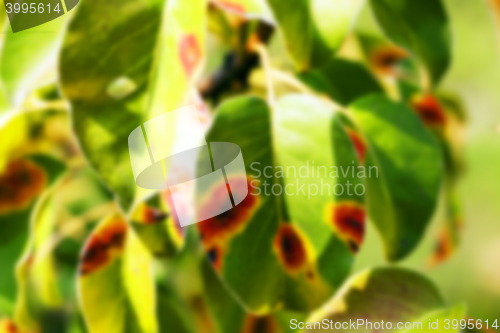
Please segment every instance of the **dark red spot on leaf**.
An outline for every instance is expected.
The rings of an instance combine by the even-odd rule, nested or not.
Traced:
[[[363,164],[364,162],[366,151],[366,144],[364,140],[360,135],[360,134],[352,130],[347,130],[347,132],[352,142],[357,154],[360,164]]]
[[[0,324],[0,332],[6,331],[4,332],[8,333],[19,333],[20,331],[16,325],[12,320],[8,319],[3,319]]]
[[[231,209],[219,215],[198,223],[197,226],[204,244],[207,246],[225,241],[233,235],[242,230],[244,226],[250,219],[258,203],[258,197],[254,195],[247,179],[242,177],[241,179],[234,179],[234,181],[245,182],[249,189],[249,193],[243,201]],[[208,196],[210,199],[206,205],[200,209],[208,214],[219,211],[219,207],[224,203],[227,197],[229,189],[226,184],[218,186],[210,192]]]
[[[365,229],[365,210],[363,206],[354,202],[345,202],[334,205],[332,214],[332,218],[335,228],[339,233],[340,235],[347,243],[352,252],[357,252],[364,239]]]
[[[442,230],[439,234],[436,246],[433,254],[430,261],[430,266],[435,266],[447,260],[453,254],[454,250],[453,242],[452,242],[450,234],[446,230]]]
[[[183,35],[180,40],[179,45],[179,56],[185,72],[188,77],[190,77],[195,69],[201,61],[202,56],[202,52],[200,46],[196,37],[193,33],[188,35]]]
[[[108,221],[93,233],[85,246],[81,259],[80,274],[85,275],[103,267],[113,259],[118,254],[123,250],[127,231],[127,225],[125,220],[120,217],[114,217]]]
[[[145,204],[140,204],[136,209],[136,210],[132,216],[133,221],[136,222],[146,224],[155,224],[164,221],[168,216],[168,214],[158,209],[149,206]]]
[[[222,268],[222,258],[223,256],[221,248],[217,246],[215,246],[207,250],[207,256],[210,261],[217,271],[220,271]]]
[[[429,94],[418,96],[414,97],[411,104],[412,108],[416,111],[426,126],[433,127],[441,127],[445,125],[447,120],[445,111],[438,100],[433,96]]]
[[[13,210],[18,210],[24,208],[37,196],[43,191],[47,181],[45,171],[29,160],[21,159],[10,162],[0,177],[0,213],[7,212]]]
[[[307,256],[303,240],[299,234],[293,226],[289,224],[282,224],[279,229],[275,239],[275,245],[280,259],[283,265],[289,270],[295,271],[303,267],[307,260]]]

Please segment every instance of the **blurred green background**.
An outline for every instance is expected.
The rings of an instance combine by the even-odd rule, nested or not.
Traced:
[[[463,98],[469,113],[469,123],[464,134],[466,164],[466,171],[459,187],[463,205],[463,219],[464,225],[462,242],[457,251],[449,260],[434,268],[429,268],[427,264],[428,255],[435,249],[434,236],[443,214],[442,208],[437,211],[427,235],[417,250],[400,264],[409,267],[418,268],[436,282],[445,297],[451,304],[464,301],[468,303],[469,315],[473,318],[497,318],[500,307],[500,59],[500,31],[487,1],[447,0],[445,4],[449,14],[453,31],[453,60],[452,65],[442,84],[443,88],[458,92]],[[373,266],[384,262],[378,237],[374,229],[369,225],[367,241],[361,252],[357,262],[358,269],[368,266]],[[366,7],[358,22],[361,29],[377,30],[376,24],[369,10]]]

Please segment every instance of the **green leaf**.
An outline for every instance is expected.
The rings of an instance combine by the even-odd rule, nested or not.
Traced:
[[[182,333],[194,333],[195,331],[192,317],[190,315],[189,311],[183,303],[176,297],[172,291],[167,288],[159,286],[156,293],[157,301],[157,306],[156,315],[158,319],[158,323],[159,327],[158,332],[161,333],[177,332]]]
[[[273,252],[274,239],[279,225],[276,197],[272,196],[257,196],[249,195],[241,204],[234,209],[234,217],[228,216],[227,228],[217,228],[218,221],[207,220],[196,224],[201,235],[208,254],[214,265],[230,288],[234,291],[247,307],[256,312],[263,313],[271,311],[277,304],[282,292],[283,274],[277,257]],[[257,98],[247,97],[242,97],[225,102],[219,109],[212,127],[206,137],[208,142],[231,142],[240,146],[248,174],[251,169],[251,162],[261,162],[260,172],[266,166],[274,166],[271,142],[271,123],[269,110],[265,102]],[[237,232],[244,227],[246,232]],[[217,242],[218,238],[222,238],[223,242]],[[261,181],[267,179],[262,176]]]
[[[296,1],[292,6],[288,0],[268,0],[283,36],[290,55],[297,70],[301,71],[321,66],[331,59],[339,48],[349,32],[358,13],[364,2],[363,0],[339,0],[335,1],[323,0],[306,0]]]
[[[377,19],[385,33],[396,43],[416,55],[427,69],[428,77],[431,83],[437,84],[445,73],[451,62],[451,35],[446,12],[443,3],[439,0],[408,1],[390,0],[371,0],[371,4]]]
[[[125,220],[119,214],[105,218],[88,239],[83,251],[79,270],[78,285],[81,309],[89,332],[122,332],[126,330],[132,332],[156,332],[157,324],[154,316],[155,308],[155,288],[151,274],[151,257],[141,243],[129,228]]]
[[[423,235],[436,206],[443,173],[443,163],[440,145],[430,132],[426,129],[416,113],[403,104],[394,102],[381,95],[374,95],[360,99],[350,106],[350,111],[356,124],[363,134],[369,152],[365,162],[368,171],[373,172],[367,178],[367,198],[369,214],[384,243],[386,255],[389,260],[401,260],[414,249]]]
[[[183,231],[178,222],[174,217],[170,208],[162,198],[168,196],[163,193],[162,195],[158,194],[149,199],[145,202],[139,203],[134,209],[130,217],[132,226],[143,243],[153,255],[158,258],[167,258],[177,254],[184,244],[184,236]]]
[[[156,267],[158,286],[158,301],[157,314],[159,321],[159,331],[167,333],[171,331],[194,332],[210,331],[216,333],[225,333],[238,332],[244,311],[213,271],[201,250],[197,234],[194,229],[187,229],[186,238],[186,246],[174,257],[168,260],[158,260]],[[165,303],[171,309],[170,313],[165,313],[164,307]],[[172,325],[180,325],[176,330]],[[172,319],[172,315],[177,317]]]
[[[405,269],[391,267],[393,268],[378,268],[365,271],[353,277],[343,286],[341,291],[320,310],[313,314],[306,322],[321,322],[324,318],[335,323],[363,320],[359,327],[346,329],[343,331],[350,332],[356,332],[360,330],[372,331],[376,329],[365,328],[368,321],[372,323],[384,321],[385,324],[392,323],[392,329],[377,329],[378,332],[385,332],[394,331],[398,322],[413,322],[430,312],[441,308],[445,305],[438,291],[431,281],[419,274]],[[315,332],[319,330],[308,329],[304,332]]]
[[[429,129],[441,146],[444,169],[442,198],[445,209],[445,217],[438,233],[435,249],[430,258],[429,263],[433,265],[439,264],[451,257],[458,247],[461,238],[462,222],[462,215],[460,211],[461,202],[455,192],[456,183],[464,168],[463,144],[460,138],[465,118],[465,112],[459,99],[454,98],[451,94],[424,94],[416,87],[404,81],[399,82],[403,100],[410,105],[414,112],[419,115],[424,125]]]
[[[40,26],[32,28],[28,30],[15,33],[7,32],[5,34],[0,52],[0,76],[6,98],[12,105],[19,106],[28,93],[40,84],[39,80],[43,77],[44,81],[48,78],[56,79],[56,59],[62,40],[67,21],[70,15],[65,15]]]
[[[239,332],[244,324],[245,314],[245,310],[241,304],[235,299],[226,286],[220,279],[214,271],[206,257],[199,261],[201,262],[201,266],[200,270],[203,276],[203,280],[205,296],[209,305],[210,311],[218,328],[221,333]]]
[[[447,185],[444,192],[445,208],[445,216],[438,232],[434,250],[429,259],[430,266],[434,266],[442,263],[449,259],[458,249],[462,238],[463,226],[463,219],[461,209],[461,203],[457,195],[451,185]]]
[[[383,93],[382,87],[365,66],[360,63],[338,58],[331,60],[320,68],[304,72],[299,74],[299,78],[309,86],[319,92],[327,95],[337,102],[346,105],[363,96],[372,93]]]
[[[128,211],[139,189],[134,182],[128,150],[128,136],[134,129],[155,116],[175,109],[184,103],[192,85],[200,71],[205,54],[204,46],[205,0],[187,1],[171,0],[163,9],[164,1],[150,0],[138,3],[134,0],[106,2],[90,0],[81,3],[68,29],[61,55],[61,77],[63,92],[72,104],[74,127],[82,148],[90,163],[97,171],[105,183],[118,197],[123,208]]]
[[[310,266],[304,276],[297,275],[289,266],[286,279],[285,302],[291,310],[306,311],[314,308],[325,301],[330,294],[339,286],[349,273],[353,258],[353,253],[357,252],[363,241],[364,231],[364,197],[355,193],[364,193],[362,179],[351,176],[358,165],[358,158],[350,137],[331,108],[316,98],[308,95],[289,95],[280,99],[276,106],[273,132],[277,164],[284,168],[283,186],[296,189],[303,185],[307,188],[303,194],[298,190],[290,195],[284,195],[282,199],[287,207],[287,214],[280,218],[290,222],[303,238],[308,247]]]
[[[32,215],[30,225],[30,236],[25,253],[17,265],[16,270],[16,275],[18,287],[18,291],[14,318],[19,327],[23,330],[30,331],[35,331],[41,328],[43,330],[48,320],[49,312],[60,307],[62,303],[60,292],[57,282],[55,264],[54,258],[52,254],[52,249],[53,241],[52,237],[56,226],[56,207],[54,195],[55,187],[44,194],[37,203]]]
[[[250,194],[238,205],[229,212],[196,224],[209,257],[224,281],[246,307],[258,314],[268,313],[280,304],[286,309],[307,311],[320,305],[336,290],[348,273],[352,263],[353,255],[361,244],[364,232],[364,211],[362,198],[348,195],[345,190],[335,198],[332,187],[351,179],[349,174],[346,179],[338,176],[331,177],[331,165],[355,168],[357,156],[350,138],[335,118],[333,110],[317,99],[303,95],[291,95],[278,100],[275,111],[275,122],[271,123],[271,111],[265,102],[256,97],[242,97],[227,101],[218,109],[213,125],[206,137],[209,142],[231,142],[237,144],[241,149],[247,172],[246,176],[227,172],[228,179],[248,182]],[[321,177],[313,176],[312,172],[317,172],[319,166],[328,166],[328,172]],[[345,225],[346,220],[352,221],[352,229]],[[323,182],[329,188],[320,193]],[[215,196],[210,192],[202,194],[207,198]],[[307,172],[308,176],[301,178],[299,172]],[[293,194],[284,196],[285,189]],[[210,202],[211,208],[217,204]]]

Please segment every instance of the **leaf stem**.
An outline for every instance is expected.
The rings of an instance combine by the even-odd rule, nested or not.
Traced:
[[[267,91],[267,96],[268,102],[271,108],[274,108],[276,101],[274,87],[273,83],[272,68],[270,62],[269,56],[265,45],[261,43],[254,43],[253,48],[258,54],[261,61],[261,64],[264,70],[266,79]]]
[[[273,69],[272,74],[273,78],[280,81],[280,82],[284,83],[302,93],[313,95],[317,97],[330,106],[334,110],[344,111],[344,107],[338,104],[329,97],[323,94],[320,94],[316,92],[299,80],[293,75],[287,72],[282,71]]]

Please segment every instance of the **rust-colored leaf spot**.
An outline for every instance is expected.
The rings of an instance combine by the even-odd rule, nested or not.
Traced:
[[[80,274],[85,275],[93,272],[103,267],[123,251],[126,237],[127,229],[126,221],[122,218],[117,216],[106,220],[103,225],[98,228],[90,237],[84,248],[81,258]]]
[[[446,124],[447,120],[445,111],[438,100],[433,96],[429,94],[421,95],[413,97],[411,104],[412,108],[416,111],[426,126],[433,127],[442,127]]]
[[[296,229],[291,224],[282,224],[279,229],[275,239],[275,245],[280,259],[285,268],[291,271],[296,271],[303,267],[307,261],[307,256],[304,242]]]
[[[347,133],[351,140],[356,151],[360,164],[363,164],[364,162],[365,157],[366,153],[366,144],[364,140],[360,135],[360,134],[352,130],[348,129]]]
[[[0,175],[0,213],[3,213],[14,210],[18,210],[24,208],[37,196],[42,192],[46,185],[47,180],[45,171],[29,160],[24,159],[21,159],[10,162],[7,166],[2,175]]]
[[[370,62],[375,70],[383,74],[388,75],[395,75],[396,73],[395,68],[400,61],[408,57],[408,53],[404,50],[400,48],[393,46],[383,46],[373,51],[370,57]]]
[[[450,234],[446,230],[442,230],[439,234],[435,250],[430,260],[430,266],[435,266],[440,264],[448,259],[453,254],[454,250],[453,242],[452,242]]]
[[[352,252],[357,252],[364,239],[365,229],[365,209],[361,204],[354,202],[342,202],[333,206],[332,219],[335,228],[339,233],[341,238],[343,238],[347,243]]]
[[[134,222],[146,224],[155,224],[164,221],[168,216],[168,214],[158,209],[154,208],[143,203],[138,205],[131,217]]]
[[[315,276],[315,275],[314,271],[310,270],[308,270],[306,274],[306,277],[310,280],[314,280]]]
[[[275,320],[272,316],[263,316],[247,315],[242,331],[242,333],[272,333],[280,331],[277,324]]]
[[[0,322],[0,332],[13,333],[20,333],[20,331],[16,325],[12,320],[8,319],[2,319]]]
[[[234,12],[238,14],[245,14],[246,11],[243,5],[239,3],[235,3],[231,1],[220,0],[214,2],[220,7],[225,10]]]
[[[246,178],[242,177],[240,179],[236,178],[231,180],[231,182],[245,182],[249,189],[249,193],[245,199],[233,208],[221,214],[201,222],[197,224],[203,243],[208,247],[214,244],[220,244],[242,230],[245,225],[250,219],[258,204],[258,198],[252,190],[250,183]],[[218,211],[218,207],[224,203],[230,190],[226,184],[215,186],[215,188],[206,196],[211,199],[200,209],[204,212],[207,211],[207,215],[214,211]]]
[[[206,250],[207,256],[210,261],[216,270],[219,271],[222,269],[222,261],[223,255],[221,247],[217,246],[214,246]]]
[[[202,51],[195,35],[193,34],[182,35],[179,43],[179,56],[181,60],[182,65],[187,76],[190,77],[200,62],[202,58]]]

